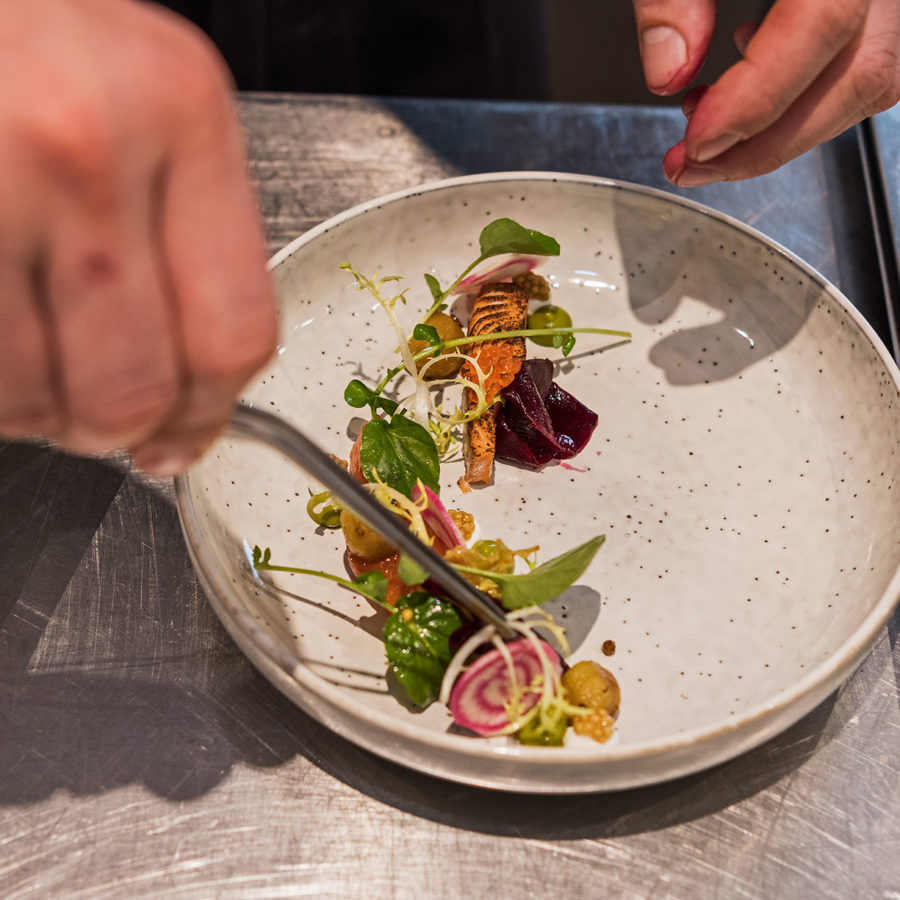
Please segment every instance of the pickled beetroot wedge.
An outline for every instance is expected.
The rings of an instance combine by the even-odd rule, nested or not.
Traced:
[[[514,691],[507,662],[500,650],[494,649],[477,659],[456,681],[450,694],[449,707],[456,723],[483,736],[498,735],[509,723],[506,704],[512,699]],[[543,671],[543,665],[532,642],[524,638],[506,644],[513,662],[519,689],[532,684]],[[562,668],[558,654],[548,643],[538,641],[552,667],[559,673]],[[539,692],[523,694],[520,699],[521,712],[525,712],[539,701]]]
[[[581,452],[593,433],[598,421],[598,415],[552,381],[553,367],[549,359],[528,359],[510,384],[501,393],[504,403],[497,417],[496,430],[496,458],[538,471],[551,461],[569,459]]]

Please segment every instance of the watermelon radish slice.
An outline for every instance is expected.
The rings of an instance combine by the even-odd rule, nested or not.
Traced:
[[[531,271],[537,267],[542,260],[533,256],[512,256],[486,270],[474,273],[463,279],[453,291],[453,295],[469,295],[478,292],[483,285],[495,281],[506,281],[511,280],[516,276]]]
[[[516,686],[511,681],[508,663],[499,649],[495,649],[478,658],[456,681],[451,692],[449,703],[450,710],[456,723],[483,736],[500,734],[510,723],[505,705],[511,700]],[[533,683],[543,671],[542,662],[533,643],[525,638],[505,644],[511,656],[519,690]],[[538,641],[554,670],[559,674],[562,668],[559,655],[548,643]],[[521,695],[520,703],[522,712],[526,712],[539,701],[539,692]]]
[[[418,502],[423,494],[427,497],[427,504],[422,511],[422,517],[426,525],[432,533],[445,547],[466,546],[465,540],[446,508],[440,500],[435,492],[420,482],[412,487],[410,498],[414,503]]]

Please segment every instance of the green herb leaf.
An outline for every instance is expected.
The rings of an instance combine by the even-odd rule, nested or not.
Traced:
[[[263,552],[258,545],[254,545],[252,559],[253,567],[257,569],[264,568],[269,565],[271,554],[270,548],[266,548]]]
[[[444,673],[452,657],[449,641],[450,637],[462,624],[461,613],[448,601],[439,599],[425,592],[416,592],[399,599],[395,610],[384,625],[383,636],[390,668],[405,689],[411,701],[420,706],[426,706],[437,698]]]
[[[434,441],[428,430],[405,416],[394,415],[389,422],[383,419],[372,419],[363,429],[360,447],[360,461],[363,472],[370,481],[376,480],[370,475],[374,471],[382,481],[409,497],[418,478],[437,493],[439,489],[439,459]]]
[[[555,239],[535,230],[527,229],[510,218],[500,218],[489,223],[482,231],[479,238],[482,259],[506,253],[514,253],[550,256],[559,256],[560,246]]]
[[[358,379],[353,379],[347,385],[344,390],[344,399],[347,404],[355,408],[360,408],[370,404],[376,396],[375,392]]]
[[[406,585],[416,585],[425,582],[430,574],[417,563],[405,554],[401,554],[398,564],[397,573]]]
[[[354,578],[351,582],[354,590],[381,605],[385,605],[388,583],[388,577],[381,570],[373,569]]]
[[[258,545],[253,548],[252,560],[254,569],[261,571],[273,571],[312,576],[328,580],[369,598],[370,600],[392,612],[394,608],[386,602],[386,595],[388,583],[387,575],[377,570],[364,573],[351,581],[345,578],[318,570],[289,566],[278,565],[270,563],[271,553],[268,547],[262,552]]]
[[[373,409],[381,409],[391,415],[397,410],[399,404],[395,401],[385,397],[377,396],[373,402]]]
[[[421,323],[416,325],[413,331],[413,337],[415,340],[422,341],[428,344],[440,344],[441,340],[437,330],[432,326]]]
[[[605,536],[600,535],[538,566],[528,573],[518,574],[508,574],[474,569],[470,567],[455,565],[458,571],[481,575],[494,581],[500,586],[502,593],[501,602],[504,608],[511,610],[542,604],[556,597],[576,582],[590,563],[605,540]]]
[[[566,339],[562,343],[561,347],[563,356],[568,356],[574,348],[576,343],[576,339],[574,334],[570,333]]]
[[[429,273],[424,273],[424,278],[432,296],[435,301],[443,301],[444,295],[439,282],[435,276]]]

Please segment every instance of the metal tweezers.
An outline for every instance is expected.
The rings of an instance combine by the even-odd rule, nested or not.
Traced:
[[[227,429],[230,435],[257,440],[278,450],[326,487],[339,500],[385,538],[388,542],[415,562],[461,607],[483,622],[493,625],[505,637],[511,637],[513,633],[502,611],[434,551],[410,532],[397,516],[393,515],[362,487],[318,445],[286,421],[270,413],[245,405],[239,405],[233,413]]]

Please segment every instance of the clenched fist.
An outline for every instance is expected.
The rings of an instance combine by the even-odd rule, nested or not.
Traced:
[[[189,24],[160,8],[128,0],[4,0],[0,7],[0,435],[9,438],[42,435],[73,451],[88,453],[114,448],[130,449],[137,464],[162,475],[179,471],[203,451],[223,426],[239,389],[272,352],[276,338],[275,301],[265,269],[266,252],[255,200],[246,178],[244,150],[225,67],[208,41]]]

